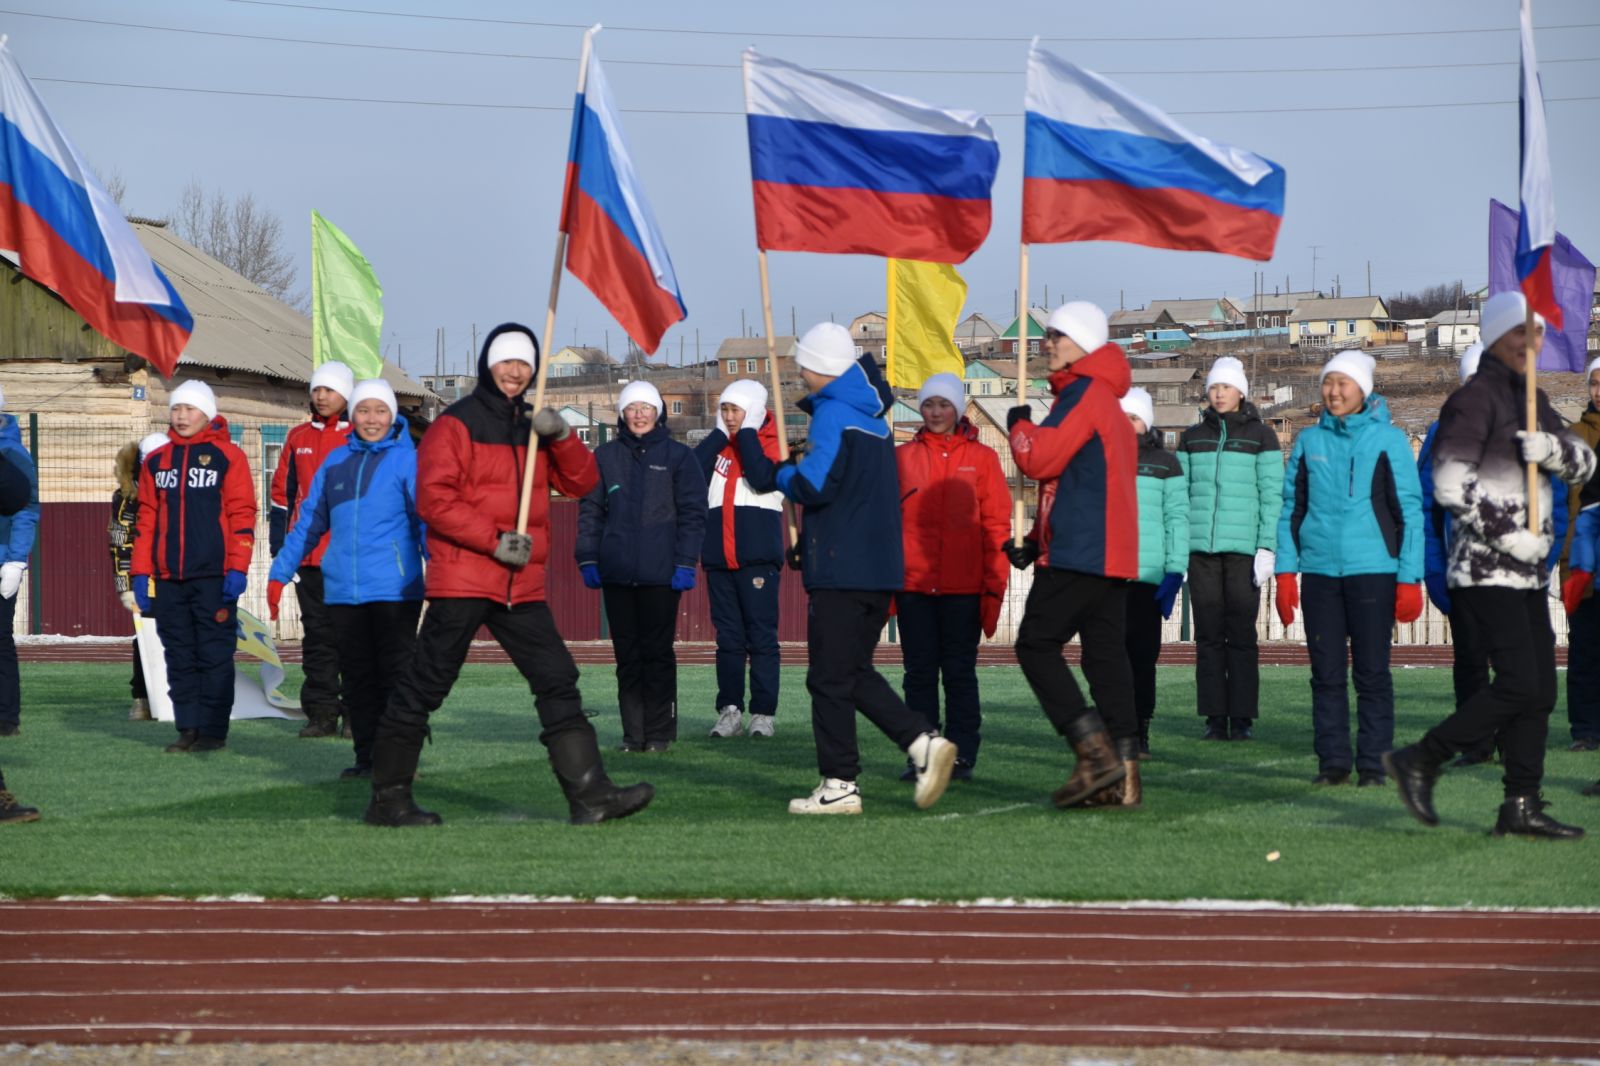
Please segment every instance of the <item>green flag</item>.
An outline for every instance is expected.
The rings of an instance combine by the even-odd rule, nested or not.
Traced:
[[[350,366],[357,380],[381,377],[383,364],[380,343],[383,316],[382,288],[368,260],[342,231],[312,210],[312,303],[313,367],[334,360]]]

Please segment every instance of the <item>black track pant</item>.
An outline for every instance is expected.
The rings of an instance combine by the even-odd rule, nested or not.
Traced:
[[[329,605],[327,609],[339,642],[338,652],[344,678],[343,701],[351,727],[356,765],[370,766],[377,725],[394,690],[411,665],[417,638],[417,625],[423,603],[419,601],[379,602],[357,605]]]
[[[1015,647],[1018,663],[1056,732],[1067,737],[1071,724],[1088,710],[1084,698],[1061,652],[1075,636],[1080,639],[1082,669],[1099,713],[1113,739],[1136,737],[1138,723],[1134,713],[1132,673],[1125,643],[1127,581],[1048,567],[1036,567]]]
[[[616,661],[616,673],[624,742],[635,745],[676,739],[676,711],[677,677],[674,644],[680,593],[667,586],[637,586],[606,584],[602,590]]]
[[[1156,585],[1143,582],[1128,583],[1125,619],[1125,643],[1132,673],[1134,711],[1137,721],[1147,721],[1153,717],[1156,705],[1156,668],[1160,655],[1163,618],[1160,605],[1155,598]]]
[[[1196,680],[1197,710],[1200,716],[1251,719],[1258,717],[1259,663],[1256,625],[1260,600],[1259,591],[1253,583],[1253,556],[1240,553],[1192,553],[1188,575],[1196,646]]]
[[[325,600],[324,576],[320,566],[301,566],[298,571],[299,580],[295,586],[303,627],[302,650],[302,667],[304,678],[299,699],[308,719],[336,717],[343,711],[340,701],[341,683],[340,642],[338,633]]]

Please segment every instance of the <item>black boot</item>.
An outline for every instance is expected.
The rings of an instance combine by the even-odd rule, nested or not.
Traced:
[[[164,753],[177,754],[187,754],[199,739],[199,729],[180,729],[178,733],[178,740],[164,748]]]
[[[1432,803],[1433,786],[1440,774],[1439,765],[1428,757],[1417,744],[1383,754],[1382,760],[1385,771],[1396,781],[1402,802],[1414,817],[1423,824],[1432,827],[1438,825],[1439,820]]]
[[[316,738],[339,736],[339,716],[337,708],[331,710],[327,709],[311,710],[307,712],[308,724],[299,731],[298,736],[302,738]]]
[[[1510,834],[1533,838],[1573,840],[1582,838],[1586,833],[1582,828],[1558,822],[1543,813],[1544,803],[1536,796],[1508,796],[1499,810],[1499,815],[1492,835],[1497,838]]]
[[[641,783],[623,788],[616,785],[606,775],[593,728],[586,719],[579,718],[573,725],[545,737],[552,768],[569,803],[571,825],[586,825],[626,817],[641,810],[650,803],[654,795],[653,785]]]
[[[438,814],[418,808],[414,803],[410,782],[379,788],[374,788],[369,806],[362,818],[367,824],[386,827],[405,827],[441,825],[443,820]]]

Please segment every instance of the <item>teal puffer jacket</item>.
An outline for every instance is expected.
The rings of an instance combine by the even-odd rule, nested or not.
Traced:
[[[1420,484],[1413,452],[1405,432],[1392,424],[1385,399],[1373,394],[1359,412],[1338,418],[1324,411],[1318,423],[1301,431],[1294,444],[1283,489],[1284,510],[1280,521],[1275,569],[1278,573],[1308,573],[1331,577],[1372,574],[1395,574],[1399,584],[1414,584],[1422,581],[1424,537]]]
[[[1182,466],[1174,455],[1161,447],[1159,433],[1154,431],[1141,438],[1136,481],[1139,531],[1138,581],[1157,585],[1168,573],[1182,574],[1187,571],[1190,537],[1188,520],[1189,498],[1187,482]]]
[[[1184,431],[1179,443],[1178,457],[1188,481],[1190,500],[1190,551],[1198,553],[1230,553],[1253,554],[1259,549],[1274,550],[1281,507],[1284,462],[1276,434],[1262,422],[1255,407],[1248,402],[1224,416],[1207,407],[1200,422]]]

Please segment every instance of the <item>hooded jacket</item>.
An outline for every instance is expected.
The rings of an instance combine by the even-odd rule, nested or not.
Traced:
[[[369,443],[352,433],[347,444],[331,453],[313,478],[298,520],[293,524],[272,564],[269,580],[289,584],[310,544],[321,545],[326,603],[344,605],[422,600],[423,596],[424,531],[415,500],[417,459],[405,419],[397,416],[387,436]]]
[[[287,434],[270,487],[271,507],[269,518],[269,550],[274,557],[280,552],[287,532],[299,519],[300,510],[307,499],[313,478],[328,456],[351,438],[352,430],[345,411],[332,422],[324,423],[314,416],[311,421],[294,426]],[[305,556],[304,565],[319,566],[328,541],[324,538]]]
[[[673,439],[663,417],[644,435],[635,435],[619,416],[617,436],[596,449],[594,456],[600,475],[597,486],[581,500],[575,554],[578,565],[597,564],[603,583],[638,586],[668,586],[677,567],[695,568],[703,542],[707,510],[707,484],[692,450]]]
[[[1158,585],[1167,574],[1182,574],[1188,569],[1189,541],[1188,515],[1189,507],[1187,479],[1177,458],[1162,447],[1160,433],[1153,429],[1139,439],[1137,475],[1139,581]]]
[[[1527,527],[1528,509],[1526,478],[1517,432],[1523,428],[1526,381],[1498,359],[1486,353],[1476,374],[1450,396],[1443,407],[1433,445],[1434,500],[1449,511],[1453,520],[1446,573],[1449,588],[1489,586],[1527,590],[1545,587],[1549,570],[1542,562],[1524,563],[1503,550],[1512,534]],[[1535,398],[1539,429],[1557,435],[1560,445],[1558,477],[1572,486],[1586,482],[1596,470],[1595,452],[1569,429],[1539,389]],[[1541,530],[1554,543],[1552,478],[1541,469],[1539,479]]]
[[[137,442],[131,442],[118,449],[114,466],[117,487],[112,494],[111,519],[107,529],[108,547],[112,561],[116,591],[120,594],[131,590],[131,573],[133,550],[138,528],[138,496],[139,446]]]
[[[169,443],[153,451],[140,466],[138,489],[138,519],[131,574],[173,581],[222,577],[226,571],[248,572],[253,551],[257,506],[252,476],[244,453],[232,443],[226,420],[219,415],[192,437],[184,438],[169,430]]]
[[[950,434],[934,434],[925,427],[896,450],[905,564],[904,591],[932,595],[982,595],[997,599],[1004,597],[1010,566],[1001,548],[1010,535],[1011,497],[1000,462],[994,450],[979,442],[977,430],[963,416]]]
[[[1338,417],[1325,410],[1317,423],[1301,431],[1294,443],[1283,488],[1283,506],[1276,541],[1275,572],[1313,574],[1335,578],[1373,574],[1393,574],[1400,584],[1420,584],[1424,575],[1424,542],[1421,488],[1407,435],[1392,424],[1385,398],[1373,393],[1358,412]]]
[[[1113,578],[1132,579],[1138,576],[1137,438],[1119,401],[1131,385],[1131,370],[1119,346],[1109,343],[1050,375],[1050,389],[1057,399],[1042,422],[1018,421],[1010,434],[1010,447],[1021,473],[1040,482],[1038,515],[1033,536],[1040,543],[1040,566]]]
[[[1564,583],[1567,574],[1569,554],[1580,511],[1600,502],[1600,470],[1576,491],[1569,492],[1565,501],[1557,499],[1555,503],[1555,515],[1558,519],[1564,512],[1567,522],[1564,529],[1557,523],[1556,534],[1558,549],[1562,564],[1561,579]],[[1568,428],[1593,450],[1600,446],[1600,411],[1591,401],[1578,421]],[[1558,493],[1565,483],[1558,481],[1552,483],[1552,487]]]
[[[780,492],[804,508],[801,538],[802,570],[805,588],[894,592],[903,587],[904,567],[897,466],[891,430],[883,416],[894,399],[871,356],[863,355],[853,366],[796,405],[811,416],[808,451],[798,461],[780,466],[776,479]]]
[[[426,598],[484,598],[510,605],[545,600],[545,565],[549,555],[549,496],[551,489],[576,499],[593,489],[598,479],[593,456],[573,432],[558,442],[538,446],[527,530],[533,541],[530,563],[516,570],[492,558],[502,532],[515,530],[531,422],[530,405],[521,398],[508,399],[495,384],[486,364],[489,344],[504,331],[521,331],[538,343],[526,326],[505,323],[486,335],[478,359],[478,383],[472,393],[446,408],[425,433],[417,453],[417,512],[426,526],[429,557],[426,580]]]
[[[1190,551],[1198,553],[1229,553],[1252,554],[1259,549],[1274,550],[1281,507],[1284,461],[1276,434],[1262,422],[1254,405],[1246,401],[1224,416],[1207,406],[1199,423],[1184,430],[1176,450],[1188,481],[1190,496]]]
[[[37,470],[31,456],[23,446],[19,425],[15,417],[9,414],[0,414],[0,450],[18,471],[26,475],[30,487],[28,505],[12,515],[0,516],[0,564],[8,562],[27,562],[33,549],[39,515]]]
[[[740,428],[731,442],[720,425],[693,449],[707,483],[707,514],[701,560],[704,568],[733,570],[753,566],[774,566],[783,564],[782,494],[774,490],[778,456],[777,422],[769,411],[759,430]]]

